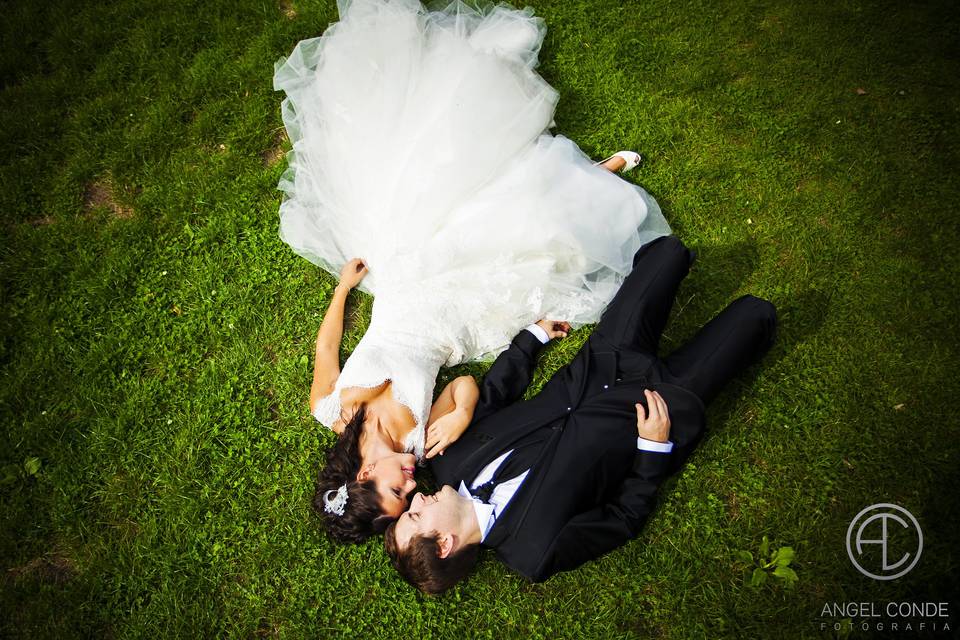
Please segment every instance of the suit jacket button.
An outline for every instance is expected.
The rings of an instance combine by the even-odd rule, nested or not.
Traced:
[[[567,407],[567,411],[571,411],[572,409],[572,407]]]

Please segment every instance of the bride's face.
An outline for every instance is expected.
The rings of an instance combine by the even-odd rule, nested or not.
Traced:
[[[408,496],[416,487],[414,476],[416,459],[414,455],[409,453],[395,453],[364,465],[357,476],[358,481],[374,480],[384,514],[397,519],[406,509],[408,505]]]

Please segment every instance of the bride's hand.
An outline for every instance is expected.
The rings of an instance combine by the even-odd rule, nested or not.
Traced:
[[[426,453],[425,457],[429,459],[438,454],[442,455],[445,449],[451,444],[457,441],[469,425],[471,420],[471,413],[462,408],[458,408],[439,418],[427,427]]]
[[[351,289],[358,285],[363,278],[367,273],[367,267],[362,259],[356,258],[346,263],[342,269],[340,275],[340,284],[346,286]]]

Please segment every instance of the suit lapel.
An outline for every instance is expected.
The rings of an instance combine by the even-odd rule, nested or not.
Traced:
[[[489,548],[498,548],[507,537],[514,534],[517,528],[521,524],[545,477],[545,466],[552,460],[560,434],[562,430],[558,428],[553,428],[547,440],[544,444],[540,455],[531,467],[531,471],[485,538],[483,545]]]
[[[523,526],[529,510],[539,494],[549,466],[553,461],[563,428],[556,428],[545,445],[541,456],[511,502],[494,524],[483,543],[487,548],[498,548],[508,539],[515,536],[519,528]],[[609,349],[592,350],[581,360],[579,366],[570,373],[574,376],[569,387],[571,407],[578,407],[584,400],[587,389],[588,378],[601,389],[603,385],[613,386],[617,374],[618,355],[616,351]],[[559,409],[561,416],[566,413],[566,406]],[[590,366],[593,370],[587,371]]]
[[[475,434],[477,438],[485,442],[478,446],[463,459],[453,472],[455,477],[467,481],[475,477],[483,466],[490,462],[516,442],[538,428],[544,425],[545,421],[535,416],[514,426],[493,425],[498,429],[503,431],[495,436],[482,433]],[[496,419],[498,414],[494,413],[488,419]],[[481,427],[486,425],[476,425]]]
[[[584,393],[586,386],[591,359],[593,353],[592,344],[588,339],[577,356],[571,363],[571,378],[569,386],[570,392],[570,402],[574,405],[578,404]]]

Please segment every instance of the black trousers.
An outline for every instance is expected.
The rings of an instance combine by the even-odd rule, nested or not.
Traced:
[[[734,301],[703,327],[691,340],[662,359],[658,355],[659,342],[680,284],[693,262],[694,256],[676,236],[664,236],[644,245],[634,256],[633,269],[603,314],[594,332],[598,339],[622,352],[645,355],[641,359],[621,358],[622,362],[642,363],[648,370],[624,372],[647,375],[651,379],[678,385],[693,392],[706,404],[736,375],[766,352],[773,343],[776,331],[776,310],[772,303],[749,294]]]

